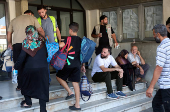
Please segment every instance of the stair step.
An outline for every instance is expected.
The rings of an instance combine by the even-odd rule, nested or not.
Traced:
[[[139,112],[147,109],[151,107],[152,105],[151,106],[152,100],[154,98],[147,98],[140,100],[126,104],[122,106],[122,105],[115,108],[112,108],[101,112]],[[151,110],[150,112],[152,112]]]
[[[151,107],[147,109],[140,112],[153,112],[153,108]]]
[[[80,105],[82,109],[81,112],[99,112],[112,108],[117,107],[121,105],[123,105],[136,101],[143,99],[147,98],[146,97],[145,93],[146,91],[146,89],[141,89],[143,90],[140,90],[132,92],[127,93],[127,97],[122,98],[118,99],[104,99],[97,101],[93,101],[95,102],[88,103],[81,105]],[[71,112],[71,109],[70,111],[67,107],[67,109],[64,109],[60,111],[55,111],[58,112]],[[111,112],[115,112],[117,111],[113,111]],[[154,93],[155,95],[155,90]]]
[[[10,109],[9,108],[9,107],[12,108],[20,106],[20,102],[25,99],[24,98],[21,94],[16,97],[12,96],[5,98],[5,97],[1,100],[0,101],[0,110]],[[67,91],[61,86],[54,86],[56,87],[52,87],[49,92],[49,100],[60,98],[66,97],[67,95]],[[92,83],[93,90],[97,90],[101,89],[106,88],[106,84],[104,83]],[[146,84],[144,83],[140,83],[136,85],[136,90],[141,89],[146,87]],[[32,99],[33,104],[34,103],[36,103],[40,100],[36,99]],[[116,80],[112,80],[112,85],[115,86],[115,81]],[[127,91],[128,91],[130,90],[126,87],[122,90]],[[74,87],[70,87],[73,92],[74,92],[73,88]],[[71,84],[69,85],[71,86]],[[117,87],[113,87],[115,88]]]
[[[65,98],[59,98],[55,99],[49,100],[51,101],[47,103],[47,110],[50,112],[52,112],[60,110],[67,108],[69,107],[67,106],[73,105],[75,103],[75,99],[65,100]],[[101,89],[94,91],[94,95],[93,93],[89,101],[87,102],[82,101],[80,97],[80,104],[84,104],[86,103],[93,102],[97,101],[97,102],[103,99],[105,100],[106,98],[106,87],[105,89]],[[25,109],[19,107],[15,107],[10,109],[3,109],[3,112],[14,112],[15,109],[15,112],[32,112],[34,109],[34,112],[38,112],[39,110],[39,103],[34,103],[32,107],[33,108]],[[143,90],[145,88],[145,84],[144,83],[140,83],[135,85],[136,87],[137,90],[138,88],[139,92],[141,88]],[[131,91],[127,88],[129,87],[124,87],[123,89],[125,93],[130,92],[127,94],[133,94],[136,93]]]

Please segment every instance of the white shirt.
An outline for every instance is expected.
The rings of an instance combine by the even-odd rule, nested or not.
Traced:
[[[99,67],[104,65],[105,68],[109,68],[108,67],[111,63],[112,66],[116,66],[117,64],[114,58],[112,57],[114,56],[109,55],[107,59],[103,59],[101,58],[101,54],[97,55],[94,62],[93,67],[91,74],[92,78],[93,76],[96,72],[103,72],[101,68]]]
[[[129,53],[128,56],[128,61],[131,63],[135,61],[139,64],[141,64],[141,61],[139,55],[136,54],[136,57],[134,59],[134,55],[131,53]]]
[[[160,44],[157,48],[156,64],[157,65],[161,67],[163,67],[161,74],[158,80],[158,82],[160,89],[169,89],[170,87],[170,40],[169,38],[165,38]]]

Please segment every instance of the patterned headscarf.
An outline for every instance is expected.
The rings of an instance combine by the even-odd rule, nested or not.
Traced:
[[[25,32],[26,33],[26,37],[23,42],[22,45],[23,46],[22,49],[33,57],[34,55],[35,57],[36,52],[43,46],[41,45],[43,41],[39,39],[39,37],[38,33],[36,29],[33,25],[30,25],[26,27]]]
[[[41,43],[41,41],[37,38],[39,37],[38,33],[36,29],[33,25],[29,25],[31,26],[27,26],[25,30],[26,35],[26,39],[24,40],[22,44],[23,44],[25,48],[29,49],[29,47],[32,51],[36,48],[40,47]]]

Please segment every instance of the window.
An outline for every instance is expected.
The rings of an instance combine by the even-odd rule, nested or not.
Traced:
[[[5,8],[6,6],[4,2],[1,2],[0,5],[0,53],[6,49],[7,49],[7,43],[6,36],[7,34],[6,31],[7,33],[6,28],[6,15]]]
[[[157,24],[162,24],[162,20],[163,14],[162,16],[163,9],[161,5],[159,6],[155,6],[145,7],[145,37],[153,37],[153,32],[152,31],[153,27]]]
[[[73,15],[73,22],[77,22],[79,24],[79,28],[78,33],[77,35],[81,38],[83,38],[84,35],[85,37],[84,33],[84,29],[83,25],[84,27],[84,22],[85,20],[83,18],[83,12],[75,12],[74,10]]]
[[[111,26],[117,37],[117,12],[115,11],[111,11],[109,12],[103,12],[103,15],[106,15],[108,18],[108,24],[111,24]]]
[[[112,27],[114,31],[119,42],[123,42],[142,41],[152,41],[154,40],[152,31],[153,27],[157,24],[163,24],[163,12],[162,1],[158,2],[153,2],[145,3],[130,5],[131,6],[114,7],[106,9],[101,9],[100,12],[101,10],[100,14],[108,16],[108,23],[111,24]]]
[[[6,23],[5,19],[6,21],[5,12],[5,5],[0,3],[0,11],[1,9],[0,14],[0,35],[6,35]]]
[[[138,33],[139,29],[138,24],[138,9],[136,8],[132,9],[129,9],[123,10],[123,37],[124,39],[131,38],[138,38]]]

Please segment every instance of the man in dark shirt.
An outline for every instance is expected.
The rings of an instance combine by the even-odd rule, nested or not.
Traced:
[[[103,47],[107,46],[112,47],[113,45],[113,43],[112,38],[113,38],[116,44],[117,47],[118,44],[116,38],[115,32],[113,30],[110,24],[108,24],[107,16],[103,15],[100,17],[100,24],[95,26],[91,35],[91,36],[97,40],[96,43],[97,43],[96,50],[96,55],[100,54],[103,48]]]

